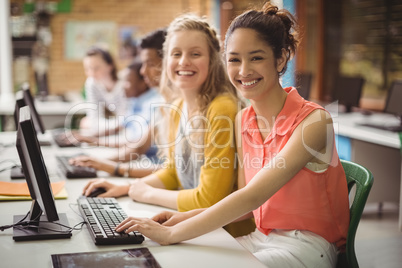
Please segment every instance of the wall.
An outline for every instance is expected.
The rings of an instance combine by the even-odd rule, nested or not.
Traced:
[[[67,13],[55,13],[51,19],[51,30],[53,39],[50,50],[50,60],[49,85],[51,94],[62,94],[68,91],[81,91],[85,80],[85,77],[81,60],[67,60],[64,55],[65,43],[65,25],[69,20],[84,21],[114,21],[118,27],[128,25],[138,26],[140,36],[148,32],[168,25],[173,18],[182,13],[189,11],[199,15],[205,15],[210,16],[210,8],[212,0],[188,0],[184,1],[174,0],[121,0],[117,1],[109,0],[71,0],[71,12]],[[128,63],[114,55],[119,68],[122,68]]]

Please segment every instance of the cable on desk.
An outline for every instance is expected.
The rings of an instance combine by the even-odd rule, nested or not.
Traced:
[[[28,217],[28,216],[30,212],[28,212],[21,220],[16,223],[12,224],[13,225],[8,225],[0,226],[0,230],[3,231],[7,229],[12,228],[16,226],[21,225],[26,223],[28,223],[23,221]]]
[[[21,220],[16,223],[9,225],[0,226],[0,230],[3,231],[10,228],[16,228],[22,230],[27,228],[31,228],[42,229],[55,232],[67,234],[68,233],[72,233],[72,231],[77,230],[82,230],[83,226],[87,222],[83,221],[82,221],[78,223],[72,227],[64,225],[60,223],[56,222],[45,221],[39,221],[39,225],[33,224],[32,223],[36,222],[36,221],[40,215],[36,218],[33,220],[28,221],[24,221],[28,216],[30,212],[28,212]],[[40,222],[45,223],[47,223],[57,225],[66,228],[66,230],[64,231],[57,230],[45,227],[40,226]],[[79,227],[77,229],[77,226],[81,226]]]
[[[57,233],[68,234],[75,230],[81,230],[83,226],[86,222],[80,222],[75,225],[72,227],[61,224],[56,222],[44,221],[39,221],[39,225],[27,224],[26,226],[25,224],[21,226],[19,225],[14,227],[21,230],[28,228],[30,228],[41,229],[51,231]],[[41,226],[40,223],[47,223],[57,225],[66,228],[66,230],[65,231],[59,230],[57,230]],[[82,225],[78,228],[76,227],[80,225]],[[26,223],[30,223],[32,222],[28,222]]]

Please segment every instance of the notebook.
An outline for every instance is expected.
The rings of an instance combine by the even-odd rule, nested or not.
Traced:
[[[52,263],[54,268],[65,268],[69,267],[80,268],[93,268],[106,267],[110,268],[114,267],[147,268],[161,268],[161,267],[147,247],[143,248],[121,249],[123,250],[107,251],[86,252],[78,253],[56,254],[51,254]]]
[[[28,187],[26,182],[8,182],[0,181],[0,201],[6,201],[27,200],[31,200],[31,198]],[[65,188],[65,181],[61,181],[57,182],[52,182],[51,185],[52,190],[55,199],[65,199],[68,197],[67,192]]]

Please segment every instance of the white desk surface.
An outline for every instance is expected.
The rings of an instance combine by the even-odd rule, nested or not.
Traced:
[[[370,115],[365,115],[359,112],[353,112],[351,113],[331,113],[333,120],[334,129],[336,134],[376,144],[394,148],[399,149],[400,147],[400,141],[397,133],[394,132],[358,125],[363,123],[384,124],[394,125],[399,124],[399,120],[395,116],[387,114],[379,113],[374,113]]]
[[[41,101],[35,98],[35,107],[40,115],[65,115],[75,106],[83,102],[82,100],[80,101],[76,100],[72,101],[63,101],[57,100]],[[13,115],[15,107],[15,102],[10,102],[0,106],[0,115]],[[84,110],[77,109],[76,113],[81,114],[85,112]]]
[[[12,237],[12,228],[0,233],[0,267],[52,267],[50,254],[81,252],[102,251],[139,247],[148,247],[156,259],[162,267],[193,267],[265,267],[251,253],[246,250],[230,235],[222,228],[197,238],[174,245],[162,246],[146,238],[142,244],[138,245],[106,246],[96,246],[90,237],[85,225],[81,231],[73,231],[72,237],[67,239],[15,242]],[[66,180],[66,188],[68,195],[68,199],[55,201],[59,213],[66,213],[71,227],[81,221],[80,215],[76,214],[77,209],[76,202],[87,179]],[[12,224],[13,215],[24,215],[30,210],[30,201],[0,202],[0,226]],[[118,198],[119,202],[129,215],[134,215],[142,217],[150,217],[165,208],[135,202],[127,197]],[[48,170],[51,181],[65,180],[57,171],[54,155],[59,154],[77,152],[77,148],[42,147],[42,151]],[[0,147],[0,160],[9,159],[18,159],[15,146]],[[0,136],[0,143],[9,144],[15,141],[15,132],[2,132]],[[9,171],[0,172],[0,181],[9,181]],[[87,154],[99,154],[102,149],[98,148],[84,149]],[[120,178],[115,180],[123,180]]]

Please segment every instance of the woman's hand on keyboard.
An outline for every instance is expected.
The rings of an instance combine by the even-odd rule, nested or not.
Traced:
[[[95,170],[100,170],[113,174],[115,169],[116,163],[116,162],[110,160],[97,158],[92,156],[86,156],[82,155],[84,156],[79,156],[71,158],[68,162],[72,165],[79,166],[91,167],[97,169]]]
[[[111,183],[105,179],[93,179],[95,180],[90,180],[88,184],[84,187],[83,191],[83,195],[88,196],[96,189],[98,188],[102,188],[106,190],[106,192],[98,196],[101,197],[118,197],[123,196],[128,194],[129,189],[129,185],[127,184],[122,185],[116,184]]]
[[[140,218],[128,217],[117,226],[116,229],[117,232],[124,232],[129,233],[133,231],[138,231],[147,237],[156,242],[162,245],[166,245],[173,244],[179,241],[170,241],[172,227],[164,226],[156,222],[151,219],[145,218]]]
[[[99,141],[99,138],[94,136],[86,135],[81,134],[79,131],[71,131],[65,136],[70,139],[72,139],[71,138],[81,143],[87,143],[93,145],[97,145]]]

